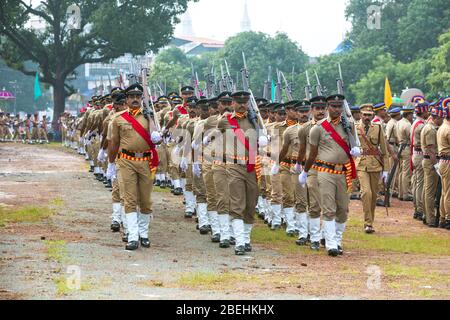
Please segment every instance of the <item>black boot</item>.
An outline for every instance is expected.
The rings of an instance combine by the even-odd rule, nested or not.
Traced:
[[[199,228],[199,229],[201,235],[205,235],[209,233],[209,230],[207,226],[203,226]]]
[[[137,250],[139,246],[139,242],[137,241],[131,241],[129,242],[128,242],[125,248],[125,249],[130,251]]]
[[[90,168],[89,172],[92,173],[94,172],[94,166],[90,166]]]
[[[154,185],[158,187],[162,186],[161,185],[161,181],[160,180],[156,180]]]
[[[148,238],[141,238],[140,241],[141,245],[146,248],[150,248],[151,243],[150,242]]]
[[[219,245],[220,248],[229,248],[230,246],[230,241],[228,239],[224,239],[226,240],[221,241]]]
[[[246,243],[244,247],[245,251],[246,252],[251,252],[252,251],[252,247],[250,243],[247,244]]]
[[[216,234],[211,237],[211,241],[214,243],[219,243],[220,241],[220,234]]]
[[[111,230],[114,232],[119,232],[120,230],[120,224],[118,222],[114,221],[115,222],[112,222],[111,226]]]
[[[235,248],[235,255],[245,255],[245,247],[243,246],[239,246]]]
[[[339,254],[339,253],[338,249],[329,249],[328,251],[328,255],[334,257],[338,256]]]
[[[302,237],[303,238],[301,238],[297,240],[296,239],[296,244],[300,246],[304,246],[307,245],[307,239]]]
[[[160,182],[160,187],[161,189],[165,189],[167,185],[166,186],[166,181],[164,180]]]
[[[175,188],[173,194],[177,196],[179,196],[183,194],[183,192],[182,188]]]
[[[320,249],[320,242],[311,242],[310,248],[312,249],[310,250],[319,251]]]

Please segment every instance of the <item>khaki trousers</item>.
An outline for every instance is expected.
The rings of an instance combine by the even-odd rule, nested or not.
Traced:
[[[282,202],[283,208],[294,208],[295,204],[295,184],[292,184],[292,178],[293,174],[290,171],[290,167],[286,166],[281,166],[280,171],[280,178],[282,186]]]
[[[399,198],[403,198],[411,194],[411,182],[410,159],[410,147],[406,147],[402,152],[399,164]]]
[[[202,165],[202,170],[203,178],[206,190],[207,210],[217,212],[217,203],[218,199],[217,199],[215,186],[214,182],[213,165],[209,163],[208,163]]]
[[[271,175],[270,181],[271,179],[271,204],[277,204],[282,205],[283,203],[283,190],[281,178],[281,173],[277,173],[279,174]]]
[[[378,190],[379,188],[380,172],[371,172],[359,171],[357,172],[361,187],[361,197],[363,206],[364,218],[366,226],[372,226],[375,218],[375,213],[377,197]]]
[[[225,164],[213,164],[212,168],[215,191],[216,191],[217,201],[216,205],[217,207],[217,212],[220,214],[229,214],[229,193],[227,180],[228,178],[227,172]]]
[[[318,172],[312,169],[308,172],[307,185],[307,196],[308,210],[311,219],[320,218],[321,214],[321,208],[320,204],[321,200],[318,181]]]
[[[206,189],[202,174],[199,176],[192,174],[192,187],[197,203],[207,203],[206,193]],[[202,170],[203,172],[203,166],[201,165]]]
[[[233,219],[243,219],[245,224],[253,224],[258,195],[258,189],[255,171],[251,172],[247,172],[247,165],[231,164],[226,164],[226,170],[228,178],[229,198],[230,214]]]
[[[295,211],[298,213],[303,213],[307,212],[308,208],[307,207],[307,187],[302,187],[299,182],[298,177],[299,179],[299,174],[291,174],[291,182],[292,186],[295,186],[294,195],[295,193]]]
[[[440,206],[440,217],[441,215],[440,221],[442,222],[446,221],[450,221],[450,162],[441,162],[439,170],[441,174],[442,192]]]
[[[435,223],[435,206],[436,194],[438,183],[439,177],[430,159],[423,159],[422,164],[423,171],[424,175],[424,183],[423,187],[424,191],[424,196],[423,200],[424,204],[424,212],[426,219],[426,223]]]
[[[157,171],[158,174],[164,174],[167,172],[168,168],[168,160],[169,156],[168,155],[167,147],[165,144],[161,144],[157,147],[157,151],[159,159],[159,165]]]
[[[120,187],[124,202],[125,209],[125,213],[129,213],[138,212],[138,206],[140,209],[140,213],[145,214],[150,214],[152,211],[152,206],[151,195],[153,184],[149,162],[145,161],[132,161],[124,159],[116,160],[120,168],[118,176]]]
[[[423,155],[413,155],[412,159],[414,168],[413,175],[412,192],[414,199],[414,204],[415,212],[424,213],[423,195],[424,177],[424,171],[422,165]]]
[[[344,174],[335,174],[323,172],[318,172],[317,179],[320,192],[320,203],[323,214],[324,220],[329,221],[335,220],[338,223],[345,223],[348,218],[349,195],[347,193],[346,179]]]

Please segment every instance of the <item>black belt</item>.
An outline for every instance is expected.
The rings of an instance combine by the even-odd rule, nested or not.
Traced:
[[[442,160],[450,160],[450,156],[440,156],[439,159]]]
[[[424,159],[431,159],[431,156],[429,155],[424,155],[424,157],[423,155]],[[436,155],[436,159],[439,160],[442,158],[438,156],[437,157]]]
[[[343,165],[342,164],[336,165],[327,164],[319,162],[315,162],[314,164],[315,166],[327,169],[338,171],[346,171],[346,167]],[[339,167],[337,170],[336,167]]]
[[[128,156],[136,158],[151,157],[152,155],[152,153],[150,152],[138,153],[129,151],[125,149],[122,149],[121,152],[122,153]]]
[[[422,148],[416,147],[414,147],[414,151],[421,152],[422,152]]]

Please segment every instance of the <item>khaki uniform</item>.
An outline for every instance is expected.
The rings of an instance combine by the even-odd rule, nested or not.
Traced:
[[[315,167],[318,171],[317,176],[320,193],[320,204],[324,219],[324,234],[326,241],[326,246],[327,250],[336,249],[342,244],[342,239],[348,217],[349,196],[347,192],[347,185],[344,167],[349,161],[348,156],[340,146],[332,139],[330,135],[321,125],[327,119],[331,124],[331,118],[320,120],[311,130],[309,141],[311,145],[318,146],[318,154],[316,160],[316,164],[325,163],[333,164],[336,172],[341,172],[340,174],[332,173],[318,170],[320,166]],[[335,128],[333,124],[331,125],[347,144],[350,142],[341,122]]]
[[[445,119],[443,125],[438,129],[437,135],[438,153],[441,158],[439,166],[439,170],[441,175],[442,192],[440,206],[440,222],[444,223],[445,221],[450,222],[450,123],[449,119]]]
[[[236,247],[240,247],[250,243],[250,236],[254,219],[255,208],[257,203],[258,193],[258,188],[255,170],[248,172],[248,167],[245,162],[249,160],[249,152],[245,148],[243,144],[237,140],[227,119],[224,115],[219,121],[217,127],[225,136],[225,143],[226,169],[229,195],[229,213],[233,219],[232,222],[233,231],[236,239]],[[251,149],[257,152],[257,137],[256,130],[247,118],[238,119],[234,113],[230,116],[237,121],[239,126],[248,139]]]
[[[412,161],[413,165],[412,182],[412,192],[414,199],[414,207],[415,211],[422,214],[424,213],[423,198],[424,172],[422,165],[423,157],[423,153],[421,145],[421,132],[425,125],[425,120],[421,118],[417,117],[411,128],[411,146],[413,149]],[[414,146],[412,144],[414,140]]]
[[[379,187],[380,175],[382,171],[387,171],[388,165],[388,153],[385,135],[381,125],[379,124],[370,123],[366,129],[362,121],[357,123],[356,127],[361,145],[362,153],[361,157],[357,158],[355,162],[358,176],[361,187],[361,195],[365,220],[365,226],[373,226],[378,191]]]
[[[426,222],[430,224],[435,222],[435,200],[439,177],[434,167],[435,164],[430,156],[432,154],[437,157],[437,131],[438,129],[433,122],[426,124],[421,132],[421,144],[424,154],[424,158],[422,161],[422,165],[424,173],[424,183],[423,188],[424,192],[424,196],[423,200],[424,204],[424,211]]]
[[[152,210],[151,193],[152,189],[151,168],[148,160],[133,161],[126,158],[119,157],[118,163],[120,167],[119,183],[123,188],[123,196],[126,213],[137,212],[139,206],[141,214],[150,214]],[[127,121],[119,116],[128,110],[119,113],[112,121],[111,136],[111,140],[116,141],[119,145],[120,153],[125,151],[136,153],[145,153],[149,151],[149,146]],[[135,118],[144,128],[148,130],[148,121],[141,113]]]
[[[306,193],[306,187],[303,187],[299,184],[298,179],[299,174],[294,172],[293,170],[297,161],[300,145],[299,135],[300,123],[287,128],[283,135],[283,148],[288,147],[285,159],[280,159],[280,163],[281,167],[280,171],[282,179],[283,191],[283,203],[287,225],[287,232],[298,230],[301,238],[307,238],[308,234],[308,223]],[[290,219],[292,213],[293,225],[291,227]]]
[[[320,227],[320,218],[321,214],[320,201],[320,195],[317,178],[317,171],[311,168],[308,173],[307,184],[307,198],[308,212],[311,219],[319,219],[319,229]],[[310,150],[310,134],[311,130],[318,122],[314,120],[311,120],[301,126],[298,133],[299,137],[299,143],[302,145],[306,145],[306,151],[305,156],[307,160]],[[314,240],[319,241],[320,240]]]
[[[37,117],[34,117],[32,121],[32,127],[31,136],[31,140],[36,141],[40,140],[39,139],[39,121]]]
[[[400,146],[406,144],[406,146],[402,152],[400,159],[399,166],[400,175],[399,184],[399,199],[405,198],[411,194],[411,181],[410,158],[410,142],[411,124],[406,118],[402,118],[397,124],[397,128],[398,140]]]
[[[397,125],[398,121],[396,119],[392,118],[391,118],[387,124],[386,127],[386,136],[388,144],[390,145],[392,149],[395,154],[398,154],[399,145],[398,140],[397,129]],[[390,187],[392,191],[397,193],[398,195],[399,174],[401,170],[400,171],[398,167],[395,174],[394,184]],[[394,164],[394,159],[391,157],[389,157],[389,164],[388,171],[390,172]]]

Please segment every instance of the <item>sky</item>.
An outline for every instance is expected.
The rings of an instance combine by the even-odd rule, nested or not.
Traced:
[[[298,43],[305,53],[311,56],[318,56],[332,53],[343,39],[346,31],[350,29],[351,24],[344,19],[347,0],[200,0],[198,2],[189,4],[188,11],[192,19],[193,29],[195,36],[211,38],[217,40],[223,40],[239,32],[244,10],[245,1],[247,2],[252,31],[259,31],[273,35],[278,31],[286,32],[290,38]],[[175,34],[180,32],[182,26],[177,26]]]

